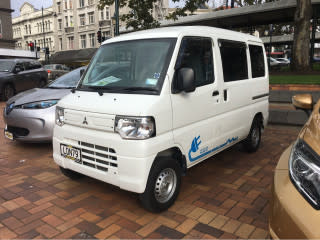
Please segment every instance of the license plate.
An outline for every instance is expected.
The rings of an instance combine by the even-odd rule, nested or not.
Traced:
[[[60,147],[60,151],[62,156],[66,158],[70,159],[76,162],[81,162],[81,151],[80,149],[69,145],[61,144]]]
[[[6,130],[4,132],[6,138],[10,139],[11,140],[15,139],[13,138],[13,134],[10,132]]]

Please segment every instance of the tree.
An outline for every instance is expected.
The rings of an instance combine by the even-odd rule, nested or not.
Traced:
[[[161,26],[159,22],[153,18],[153,11],[155,3],[159,0],[119,0],[120,8],[122,8],[126,6],[133,10],[121,16],[122,21],[126,22],[126,29],[131,27],[135,30],[142,29],[147,29]],[[167,16],[167,19],[172,19],[176,20],[180,16],[187,16],[186,12],[188,11],[192,13],[197,9],[199,5],[207,3],[210,0],[185,0],[185,6],[181,8],[177,8],[175,12],[172,13]],[[114,0],[99,0],[99,9],[103,9],[105,6],[114,4]],[[183,0],[173,0],[174,4]]]
[[[309,53],[310,45],[310,22],[312,15],[312,9],[311,0],[297,0],[297,4],[294,22],[295,20],[294,38],[292,52],[291,69],[292,71],[301,72],[310,71],[310,51]]]

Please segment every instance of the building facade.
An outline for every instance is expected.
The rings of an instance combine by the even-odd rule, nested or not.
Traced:
[[[13,11],[10,7],[10,0],[1,0],[0,3],[0,48],[8,48],[13,49],[15,46],[15,42],[13,39],[12,25],[12,21],[11,14]]]
[[[44,48],[49,48],[50,55],[54,53],[56,49],[55,44],[54,32],[55,26],[55,14],[52,7],[46,8],[42,10],[35,9],[33,5],[29,3],[25,2],[20,9],[20,16],[12,19],[13,25],[12,27],[13,31],[13,37],[16,41],[15,48],[18,50],[30,50],[29,43],[33,42],[35,49],[40,46],[39,56],[41,60],[44,60],[45,53],[44,52]]]
[[[53,0],[53,10],[58,15],[55,19],[55,33],[56,51],[74,50],[90,48],[96,48],[100,46],[97,39],[97,32],[101,29],[102,37],[106,38],[114,36],[114,28],[112,23],[112,19],[115,9],[114,5],[108,6],[101,10],[98,7],[99,0]],[[160,0],[155,7],[154,16],[160,20],[166,16],[168,12],[168,0]],[[120,15],[129,12],[130,8],[124,7],[126,8],[120,8]],[[125,26],[125,23],[120,22],[120,28]]]

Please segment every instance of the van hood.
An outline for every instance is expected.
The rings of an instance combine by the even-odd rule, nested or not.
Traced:
[[[150,111],[155,103],[159,99],[158,95],[129,94],[111,93],[105,93],[101,96],[96,92],[87,92],[77,91],[74,93],[70,93],[59,102],[58,106],[69,109],[85,112],[102,113],[102,114],[117,115],[142,116],[150,115]]]
[[[20,93],[13,97],[8,100],[7,104],[10,104],[14,102],[15,105],[19,105],[28,103],[33,102],[48,100],[60,99],[69,93],[70,93],[70,89],[60,89],[40,88],[34,88]]]
[[[10,72],[0,72],[0,78],[2,78],[12,75],[12,73]]]

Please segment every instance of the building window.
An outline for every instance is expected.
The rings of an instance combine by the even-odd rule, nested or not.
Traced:
[[[72,9],[73,9],[73,7],[72,0],[69,0],[69,8]]]
[[[57,2],[57,7],[58,13],[61,13],[61,2]]]
[[[88,5],[93,5],[94,4],[94,0],[88,0]]]
[[[25,34],[28,34],[28,27],[29,26],[25,25]]]
[[[62,19],[58,19],[58,30],[62,30]]]
[[[106,39],[110,37],[110,31],[105,31],[103,32],[102,33],[102,37],[104,37]]]
[[[63,45],[62,38],[59,38],[59,50],[63,50]]]
[[[84,0],[79,0],[79,6],[80,8],[84,7],[85,3],[84,5]]]
[[[74,37],[72,36],[73,37],[68,37],[68,48],[72,50],[73,48],[74,50]]]
[[[90,47],[95,47],[95,34],[93,33],[88,35],[90,36],[89,37]]]
[[[108,7],[106,9],[106,20],[110,20],[110,11]]]
[[[100,20],[104,20],[104,11],[102,9],[100,12]]]
[[[29,23],[29,34],[31,34],[31,25]]]
[[[83,26],[86,24],[85,21],[85,14],[81,14],[80,16],[79,14],[80,21],[80,25]]]
[[[86,48],[86,35],[80,35],[80,40],[81,48]]]
[[[69,17],[70,21],[70,27],[73,27],[73,16],[71,16]]]
[[[65,0],[64,4],[65,2],[65,10],[69,9],[68,8],[67,4],[67,0]]]
[[[88,13],[89,20],[89,24],[94,24],[94,12],[89,12],[91,13]]]
[[[65,27],[68,27],[68,16],[65,16]]]

